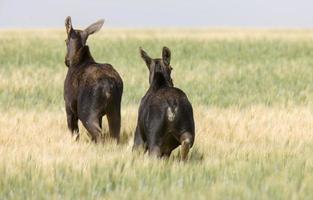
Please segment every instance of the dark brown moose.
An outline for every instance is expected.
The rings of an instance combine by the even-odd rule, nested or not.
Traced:
[[[72,27],[71,17],[67,17],[65,21],[67,36],[66,42],[67,52],[65,59],[65,63],[68,68],[68,70],[64,85],[64,95],[66,110],[68,127],[74,136],[79,139],[78,119],[82,122],[84,126],[90,134],[92,140],[96,143],[100,141],[102,137],[101,131],[102,127],[102,117],[106,114],[108,121],[110,136],[119,141],[121,121],[121,116],[120,112],[121,106],[121,101],[123,89],[123,82],[117,71],[109,64],[100,64],[95,62],[86,43],[88,36],[100,30],[105,20],[100,20],[84,30],[77,30]]]
[[[171,72],[172,68],[170,64],[171,54],[170,50],[164,46],[162,54],[162,59],[151,59],[145,51],[140,48],[140,53],[148,68],[150,73],[149,78],[150,87],[141,101],[138,116],[137,127],[136,127],[133,150],[141,146],[145,148],[149,153],[158,157],[169,157],[172,151],[181,144],[181,159],[186,161],[188,153],[194,142],[195,132],[193,113],[192,107],[187,97],[183,91],[174,87],[171,77]]]

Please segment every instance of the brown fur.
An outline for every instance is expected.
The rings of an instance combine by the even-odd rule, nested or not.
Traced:
[[[66,26],[68,37],[66,41],[67,45],[67,54],[65,58],[65,63],[68,67],[68,70],[64,85],[64,95],[67,117],[68,126],[72,133],[73,134],[77,135],[77,139],[79,138],[78,119],[80,120],[88,131],[93,141],[97,142],[101,139],[102,117],[107,114],[110,136],[119,141],[121,118],[120,113],[121,101],[123,89],[123,82],[117,71],[109,64],[100,64],[95,62],[86,43],[88,36],[101,28],[103,22],[100,21],[93,24],[84,30],[76,30],[72,28],[71,18],[66,18]]]
[[[162,59],[151,59],[143,49],[140,49],[140,53],[148,68],[150,73],[149,77],[150,87],[142,99],[140,105],[138,115],[137,125],[135,133],[133,150],[141,146],[152,155],[159,157],[169,157],[172,151],[180,145],[181,145],[181,159],[186,161],[188,153],[194,142],[195,134],[195,129],[192,106],[184,92],[174,86],[171,76],[172,67],[170,65],[171,52],[168,48],[164,46],[162,54]]]

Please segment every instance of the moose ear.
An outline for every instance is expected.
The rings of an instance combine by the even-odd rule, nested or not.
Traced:
[[[162,56],[162,57],[164,64],[169,65],[170,65],[171,56],[171,52],[169,48],[165,47],[163,47]]]
[[[102,19],[94,23],[89,26],[83,31],[87,36],[94,33],[98,32],[100,30],[104,23],[104,19]]]
[[[149,69],[152,60],[146,52],[140,47],[139,49],[140,53],[140,54],[142,58],[146,63],[146,64],[148,67]]]
[[[69,15],[65,20],[65,25],[67,34],[69,34],[72,29],[72,23],[71,18]]]

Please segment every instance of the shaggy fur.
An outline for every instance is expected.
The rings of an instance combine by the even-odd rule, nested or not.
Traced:
[[[67,33],[67,41],[66,39],[67,53],[65,59],[65,63],[68,67],[68,70],[64,85],[64,95],[67,117],[68,127],[74,136],[75,134],[79,139],[78,119],[82,122],[84,126],[88,131],[92,140],[97,143],[101,140],[102,118],[105,114],[107,116],[109,128],[110,136],[114,138],[118,141],[120,136],[121,116],[120,112],[121,106],[121,101],[123,89],[123,83],[121,78],[111,64],[102,64],[96,63],[92,56],[86,43],[88,36],[100,30],[103,24],[103,19],[91,25],[84,30],[77,30],[73,29],[71,19],[69,16],[65,22]]]
[[[149,78],[150,86],[147,92],[141,101],[138,116],[138,120],[135,135],[133,149],[143,146],[148,153],[160,157],[164,156],[169,157],[172,151],[181,144],[181,156],[182,160],[187,160],[187,155],[194,142],[195,132],[193,113],[192,107],[187,97],[183,91],[174,87],[171,77],[171,70],[170,61],[171,55],[170,51],[167,47],[163,47],[162,59],[151,59],[144,50],[140,49],[140,53],[148,68],[150,73]]]

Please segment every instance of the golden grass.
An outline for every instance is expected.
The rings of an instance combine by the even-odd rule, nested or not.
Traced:
[[[244,109],[231,108],[227,109],[213,108],[209,108],[200,106],[195,108],[196,134],[195,148],[203,155],[203,163],[207,163],[219,158],[214,154],[230,154],[234,151],[243,153],[248,152],[256,154],[260,156],[277,151],[285,151],[288,153],[300,156],[305,149],[303,149],[306,143],[313,143],[313,137],[312,133],[313,127],[313,115],[312,111],[306,108],[297,107],[289,108],[270,108],[262,106],[254,106]],[[87,168],[91,163],[100,162],[107,162],[128,157],[132,157],[131,149],[134,129],[136,122],[137,108],[133,107],[128,107],[123,109],[122,115],[123,119],[122,128],[122,132],[126,141],[121,145],[117,146],[111,142],[107,142],[103,145],[95,145],[88,141],[85,130],[81,125],[80,128],[83,137],[80,142],[74,142],[66,128],[66,124],[65,113],[60,111],[50,112],[25,112],[17,110],[1,114],[0,121],[1,132],[0,139],[0,162],[5,162],[9,169],[14,171],[20,161],[30,157],[35,161],[37,166],[41,166],[48,170],[52,163],[66,163],[76,168]],[[107,129],[106,123],[104,128]]]

